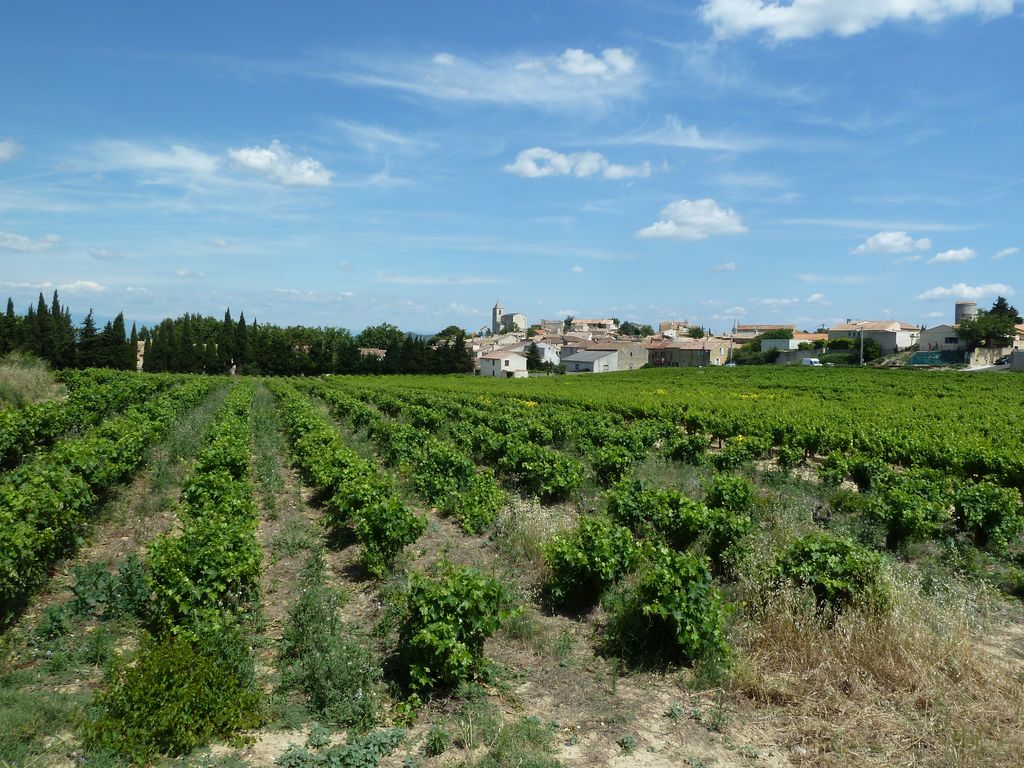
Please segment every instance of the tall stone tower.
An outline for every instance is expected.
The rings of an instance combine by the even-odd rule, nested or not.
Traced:
[[[503,314],[503,307],[499,298],[492,310],[492,320],[491,327],[492,333],[497,334],[502,332],[503,328],[502,318]]]

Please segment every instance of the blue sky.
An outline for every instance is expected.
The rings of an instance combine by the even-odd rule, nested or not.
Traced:
[[[19,307],[56,286],[73,309],[147,322],[189,311],[220,315],[226,306],[266,322],[353,327],[388,321],[424,333],[453,323],[473,330],[487,323],[494,299],[534,320],[571,314],[647,321],[686,318],[720,331],[735,322],[794,322],[806,328],[851,317],[933,323],[951,321],[953,301],[970,297],[986,307],[1000,292],[1020,306],[1024,280],[1024,3],[1014,0],[802,0],[772,6],[759,0],[429,3],[54,3],[37,0],[5,9],[0,66],[0,295],[13,295]]]

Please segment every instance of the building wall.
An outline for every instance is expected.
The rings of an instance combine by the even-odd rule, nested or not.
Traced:
[[[711,349],[683,349],[668,347],[663,351],[667,367],[695,367],[711,365]]]
[[[642,347],[640,343],[632,343],[618,349],[617,370],[632,370],[639,369],[649,362],[649,354],[648,350]]]
[[[617,356],[614,352],[600,358],[595,361],[567,361],[565,364],[567,373],[601,373],[614,372],[618,370],[617,363]]]
[[[781,350],[793,350],[798,348],[800,342],[795,339],[762,339],[761,344],[761,352],[765,352],[774,349]]]
[[[1011,366],[1013,370],[1024,371],[1024,349],[1017,349],[1012,353],[1011,362]]]
[[[963,351],[967,349],[967,344],[960,339],[954,326],[948,325],[941,325],[934,328],[927,329],[921,332],[919,343],[921,351]]]

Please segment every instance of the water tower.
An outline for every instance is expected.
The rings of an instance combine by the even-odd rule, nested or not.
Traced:
[[[973,301],[960,301],[955,303],[955,317],[954,324],[958,325],[966,319],[972,319],[978,317],[978,310],[977,303]]]

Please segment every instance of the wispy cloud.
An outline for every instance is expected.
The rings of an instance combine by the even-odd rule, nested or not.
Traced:
[[[751,300],[751,304],[773,308],[777,308],[799,304],[800,300],[797,298],[760,298]]]
[[[733,262],[725,262],[711,267],[711,271],[716,272],[733,272],[737,271],[737,265]]]
[[[415,136],[408,135],[392,129],[387,129],[380,126],[345,120],[334,120],[333,124],[349,141],[370,153],[389,153],[393,152],[413,154],[428,150],[436,146],[434,142]]]
[[[1001,283],[992,283],[973,286],[960,282],[947,287],[940,286],[928,290],[916,296],[920,300],[944,300],[953,298],[957,299],[972,300],[996,296],[1011,296],[1014,292],[1013,288],[1009,285]]]
[[[449,285],[474,285],[497,284],[502,282],[496,278],[473,276],[442,276],[406,275],[384,272],[378,272],[375,279],[376,282],[396,285],[421,285],[426,286]]]
[[[980,225],[972,224],[952,224],[944,222],[891,221],[867,219],[826,218],[797,218],[785,219],[780,222],[788,226],[817,226],[833,228],[895,230],[963,231],[978,229]]]
[[[351,85],[398,90],[437,100],[492,103],[527,106],[555,110],[576,110],[589,107],[605,108],[615,101],[640,97],[647,77],[632,53],[613,47],[594,54],[574,47],[556,55],[540,56],[522,54],[484,58],[464,58],[448,52],[440,52],[431,57],[413,57],[390,53],[385,55],[325,58],[309,67],[308,74],[333,79]]]
[[[91,162],[96,169],[102,171],[135,171],[177,174],[201,177],[211,177],[218,169],[221,160],[216,156],[184,144],[174,144],[164,147],[122,140],[101,140],[90,146]]]
[[[12,139],[4,139],[0,141],[0,162],[5,162],[11,159],[21,151],[22,147]]]
[[[595,152],[585,152],[566,154],[542,147],[534,147],[519,152],[514,162],[504,166],[504,171],[527,178],[536,178],[571,175],[581,178],[599,175],[607,179],[620,179],[651,176],[651,167],[649,161],[633,166],[611,163],[602,154]]]
[[[703,20],[714,28],[716,36],[723,38],[735,37],[754,32],[762,32],[774,41],[807,38],[826,33],[847,37],[859,34],[888,22],[922,21],[928,23],[937,23],[951,17],[970,14],[989,19],[1014,13],[1015,0],[877,0],[873,2],[850,2],[846,0],[797,0],[785,5],[764,0],[706,0],[699,10]]]
[[[829,284],[852,285],[868,283],[872,281],[872,277],[865,275],[842,275],[834,276],[804,273],[797,275],[797,278],[803,282],[814,284]]]
[[[35,252],[49,250],[62,241],[59,235],[48,234],[37,240],[21,235],[0,231],[0,250],[20,252]]]
[[[78,280],[64,283],[53,283],[48,281],[40,282],[16,282],[0,281],[0,288],[18,290],[32,290],[47,291],[55,289],[67,293],[99,293],[106,290],[106,286],[92,280]]]
[[[1011,256],[1015,255],[1020,252],[1021,249],[1017,247],[1009,247],[1000,250],[992,256],[993,260],[999,260]]]
[[[102,261],[119,261],[127,258],[127,253],[120,251],[116,251],[99,247],[90,247],[87,252],[91,258]]]
[[[755,150],[765,145],[764,141],[746,138],[719,136],[712,137],[703,135],[696,125],[686,125],[674,116],[667,116],[661,125],[653,129],[642,129],[601,141],[596,143],[614,145],[648,145],[686,149],[743,152]]]
[[[712,235],[733,234],[745,233],[749,230],[743,224],[738,214],[732,209],[721,209],[713,199],[706,198],[698,200],[681,199],[666,206],[661,213],[663,218],[655,223],[636,232],[637,236],[643,238],[667,238],[691,241],[705,239]]]
[[[883,231],[869,237],[865,242],[851,250],[851,254],[880,253],[902,253],[916,251],[928,251],[932,246],[932,241],[928,238],[913,239],[906,231]]]
[[[976,253],[972,248],[963,247],[965,248],[953,249],[947,250],[939,253],[932,258],[928,260],[928,263],[956,263],[969,261],[975,259]]]
[[[330,184],[333,173],[327,169],[318,161],[310,157],[299,157],[293,154],[287,146],[275,139],[266,147],[255,146],[239,149],[230,149],[227,154],[237,166],[259,174],[274,182],[285,186],[306,187],[322,187]]]

